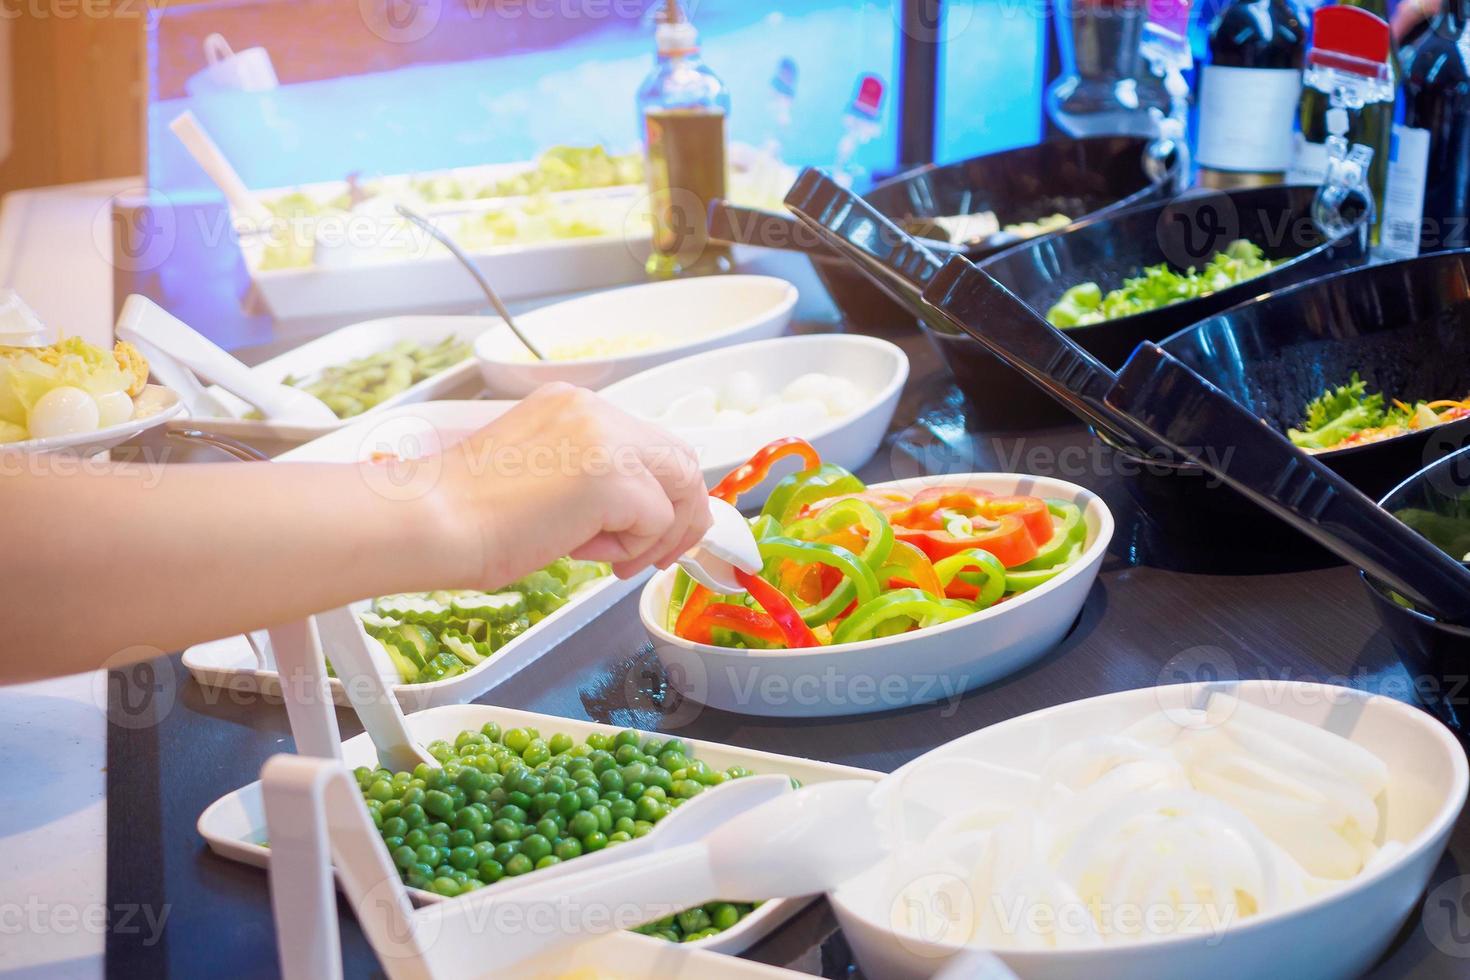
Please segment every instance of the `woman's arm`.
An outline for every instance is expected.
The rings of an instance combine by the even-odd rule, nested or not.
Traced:
[[[390,592],[502,585],[566,553],[613,562],[623,576],[654,563],[666,565],[700,538],[709,522],[706,491],[691,451],[666,433],[623,415],[582,390],[556,385],[532,396],[467,442],[398,473],[376,464],[216,464],[167,466],[159,473],[121,465],[105,473],[39,474],[0,477],[0,540],[5,541],[5,645],[0,650],[0,684],[112,665],[247,630],[286,622],[350,601]]]

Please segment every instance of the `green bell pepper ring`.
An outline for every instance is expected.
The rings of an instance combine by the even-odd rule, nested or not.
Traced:
[[[817,467],[791,474],[781,480],[773,490],[761,512],[761,516],[775,517],[783,526],[796,517],[805,506],[818,500],[850,493],[860,493],[867,487],[852,473],[834,464],[824,463]]]
[[[802,611],[802,617],[809,627],[822,625],[836,616],[856,598],[860,605],[879,596],[880,588],[875,572],[860,558],[847,549],[840,546],[818,542],[808,542],[785,537],[772,537],[759,542],[759,551],[764,562],[769,563],[777,559],[788,560],[801,564],[819,563],[833,567],[843,574],[844,580],[826,598]]]
[[[1057,526],[1051,539],[1039,549],[1036,557],[1018,566],[1015,570],[1028,571],[1050,568],[1064,562],[1072,550],[1072,546],[1079,540],[1085,538],[1086,529],[1080,508],[1066,501],[1054,499],[1045,499],[1048,510],[1061,524]]]
[[[859,556],[875,573],[888,558],[893,548],[894,532],[887,518],[868,502],[856,499],[846,499],[829,506],[813,517],[797,521],[786,528],[787,536],[802,539],[815,538],[856,524],[865,531],[866,545]]]
[[[873,638],[884,631],[884,624],[900,618],[916,621],[922,628],[971,614],[976,610],[970,603],[955,599],[935,599],[916,587],[893,590],[860,605],[833,633],[832,644],[855,642]]]
[[[1009,573],[1001,562],[992,554],[981,549],[967,549],[934,563],[934,570],[942,585],[948,589],[963,569],[979,569],[977,573],[964,575],[962,581],[977,588],[979,593],[971,600],[977,609],[987,608],[1000,599],[1006,590]]]
[[[1043,584],[1060,574],[1079,558],[1085,547],[1085,543],[1081,541],[1074,541],[1065,559],[1048,568],[1034,569],[1012,569],[1007,573],[1006,587],[1007,593],[1014,594],[1024,592]]]

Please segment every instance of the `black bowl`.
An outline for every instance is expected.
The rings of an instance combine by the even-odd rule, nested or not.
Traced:
[[[1300,422],[1307,404],[1330,385],[1343,384],[1356,370],[1372,388],[1413,401],[1458,396],[1470,391],[1470,252],[1451,252],[1345,271],[1284,289],[1217,315],[1169,336],[1160,345],[1280,432]],[[1205,547],[1231,547],[1267,532],[1293,560],[1287,567],[1309,567],[1337,560],[1194,465],[1142,460],[1136,453],[1115,446],[1133,477],[1127,481],[1131,492],[1159,523]],[[1428,463],[1470,442],[1470,420],[1462,420],[1385,440],[1321,453],[1317,457],[1374,500]],[[1213,516],[1207,521],[1200,517],[1204,506]]]
[[[1419,700],[1437,717],[1462,735],[1470,734],[1470,628],[1441,621],[1413,608],[1384,585],[1364,574],[1363,578],[1376,612],[1404,664]],[[1448,455],[1408,478],[1383,497],[1379,504],[1452,556],[1462,559],[1470,550],[1470,448]]]
[[[1099,324],[1068,329],[1069,336],[1110,367],[1119,367],[1140,342],[1165,338],[1188,325],[1267,292],[1362,263],[1366,255],[1363,237],[1357,230],[1331,240],[1320,233],[1309,216],[1316,188],[1304,186],[1275,186],[1228,191],[1194,191],[1168,201],[1143,205],[1121,212],[1095,216],[1074,227],[1021,244],[981,263],[984,269],[1034,309],[1044,313],[1072,286],[1095,281],[1106,293],[1146,267],[1166,263],[1177,269],[1200,265],[1235,239],[1245,238],[1262,247],[1268,257],[1280,262],[1271,272],[1210,295]]]
[[[899,224],[913,229],[929,218],[991,210],[1006,224],[1035,220],[1061,212],[1081,221],[1163,197],[1169,192],[1180,162],[1173,158],[1159,183],[1152,180],[1143,168],[1148,139],[1113,136],[1080,139],[1063,138],[941,165],[925,165],[883,181],[863,196],[879,211]],[[860,331],[879,332],[910,327],[914,316],[874,285],[868,277],[801,230],[793,218],[772,213],[757,221],[746,215],[712,221],[711,235],[721,241],[799,251],[808,255],[817,274],[846,321]],[[1016,245],[955,246],[943,244],[944,250],[957,250],[975,262]],[[954,373],[969,376],[963,367]]]

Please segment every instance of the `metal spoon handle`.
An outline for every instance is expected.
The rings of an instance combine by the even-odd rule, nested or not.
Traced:
[[[186,442],[195,442],[216,448],[242,461],[253,461],[260,462],[269,461],[269,457],[259,449],[229,437],[198,429],[168,430],[167,437]]]
[[[1455,560],[1380,507],[1335,472],[1297,447],[1157,345],[1145,342],[1136,349],[1106,397],[1107,404],[1127,414],[1170,448],[1202,465],[1232,487],[1412,601],[1423,610],[1455,624],[1470,621],[1470,573]]]
[[[429,234],[447,249],[465,268],[486,296],[492,307],[526,348],[539,360],[547,360],[545,356],[519,328],[508,310],[498,295],[469,256],[445,233],[438,228],[428,219],[402,204],[395,204],[395,210],[404,218],[411,221]]]

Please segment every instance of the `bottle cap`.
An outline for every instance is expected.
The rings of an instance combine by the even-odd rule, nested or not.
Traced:
[[[1320,8],[1313,14],[1313,46],[1307,57],[1309,63],[1348,72],[1365,77],[1387,80],[1391,33],[1387,22],[1371,12],[1352,6],[1334,5]]]
[[[657,23],[655,37],[658,52],[663,55],[691,54],[698,49],[697,31],[687,17],[678,0],[666,0],[657,15]]]

